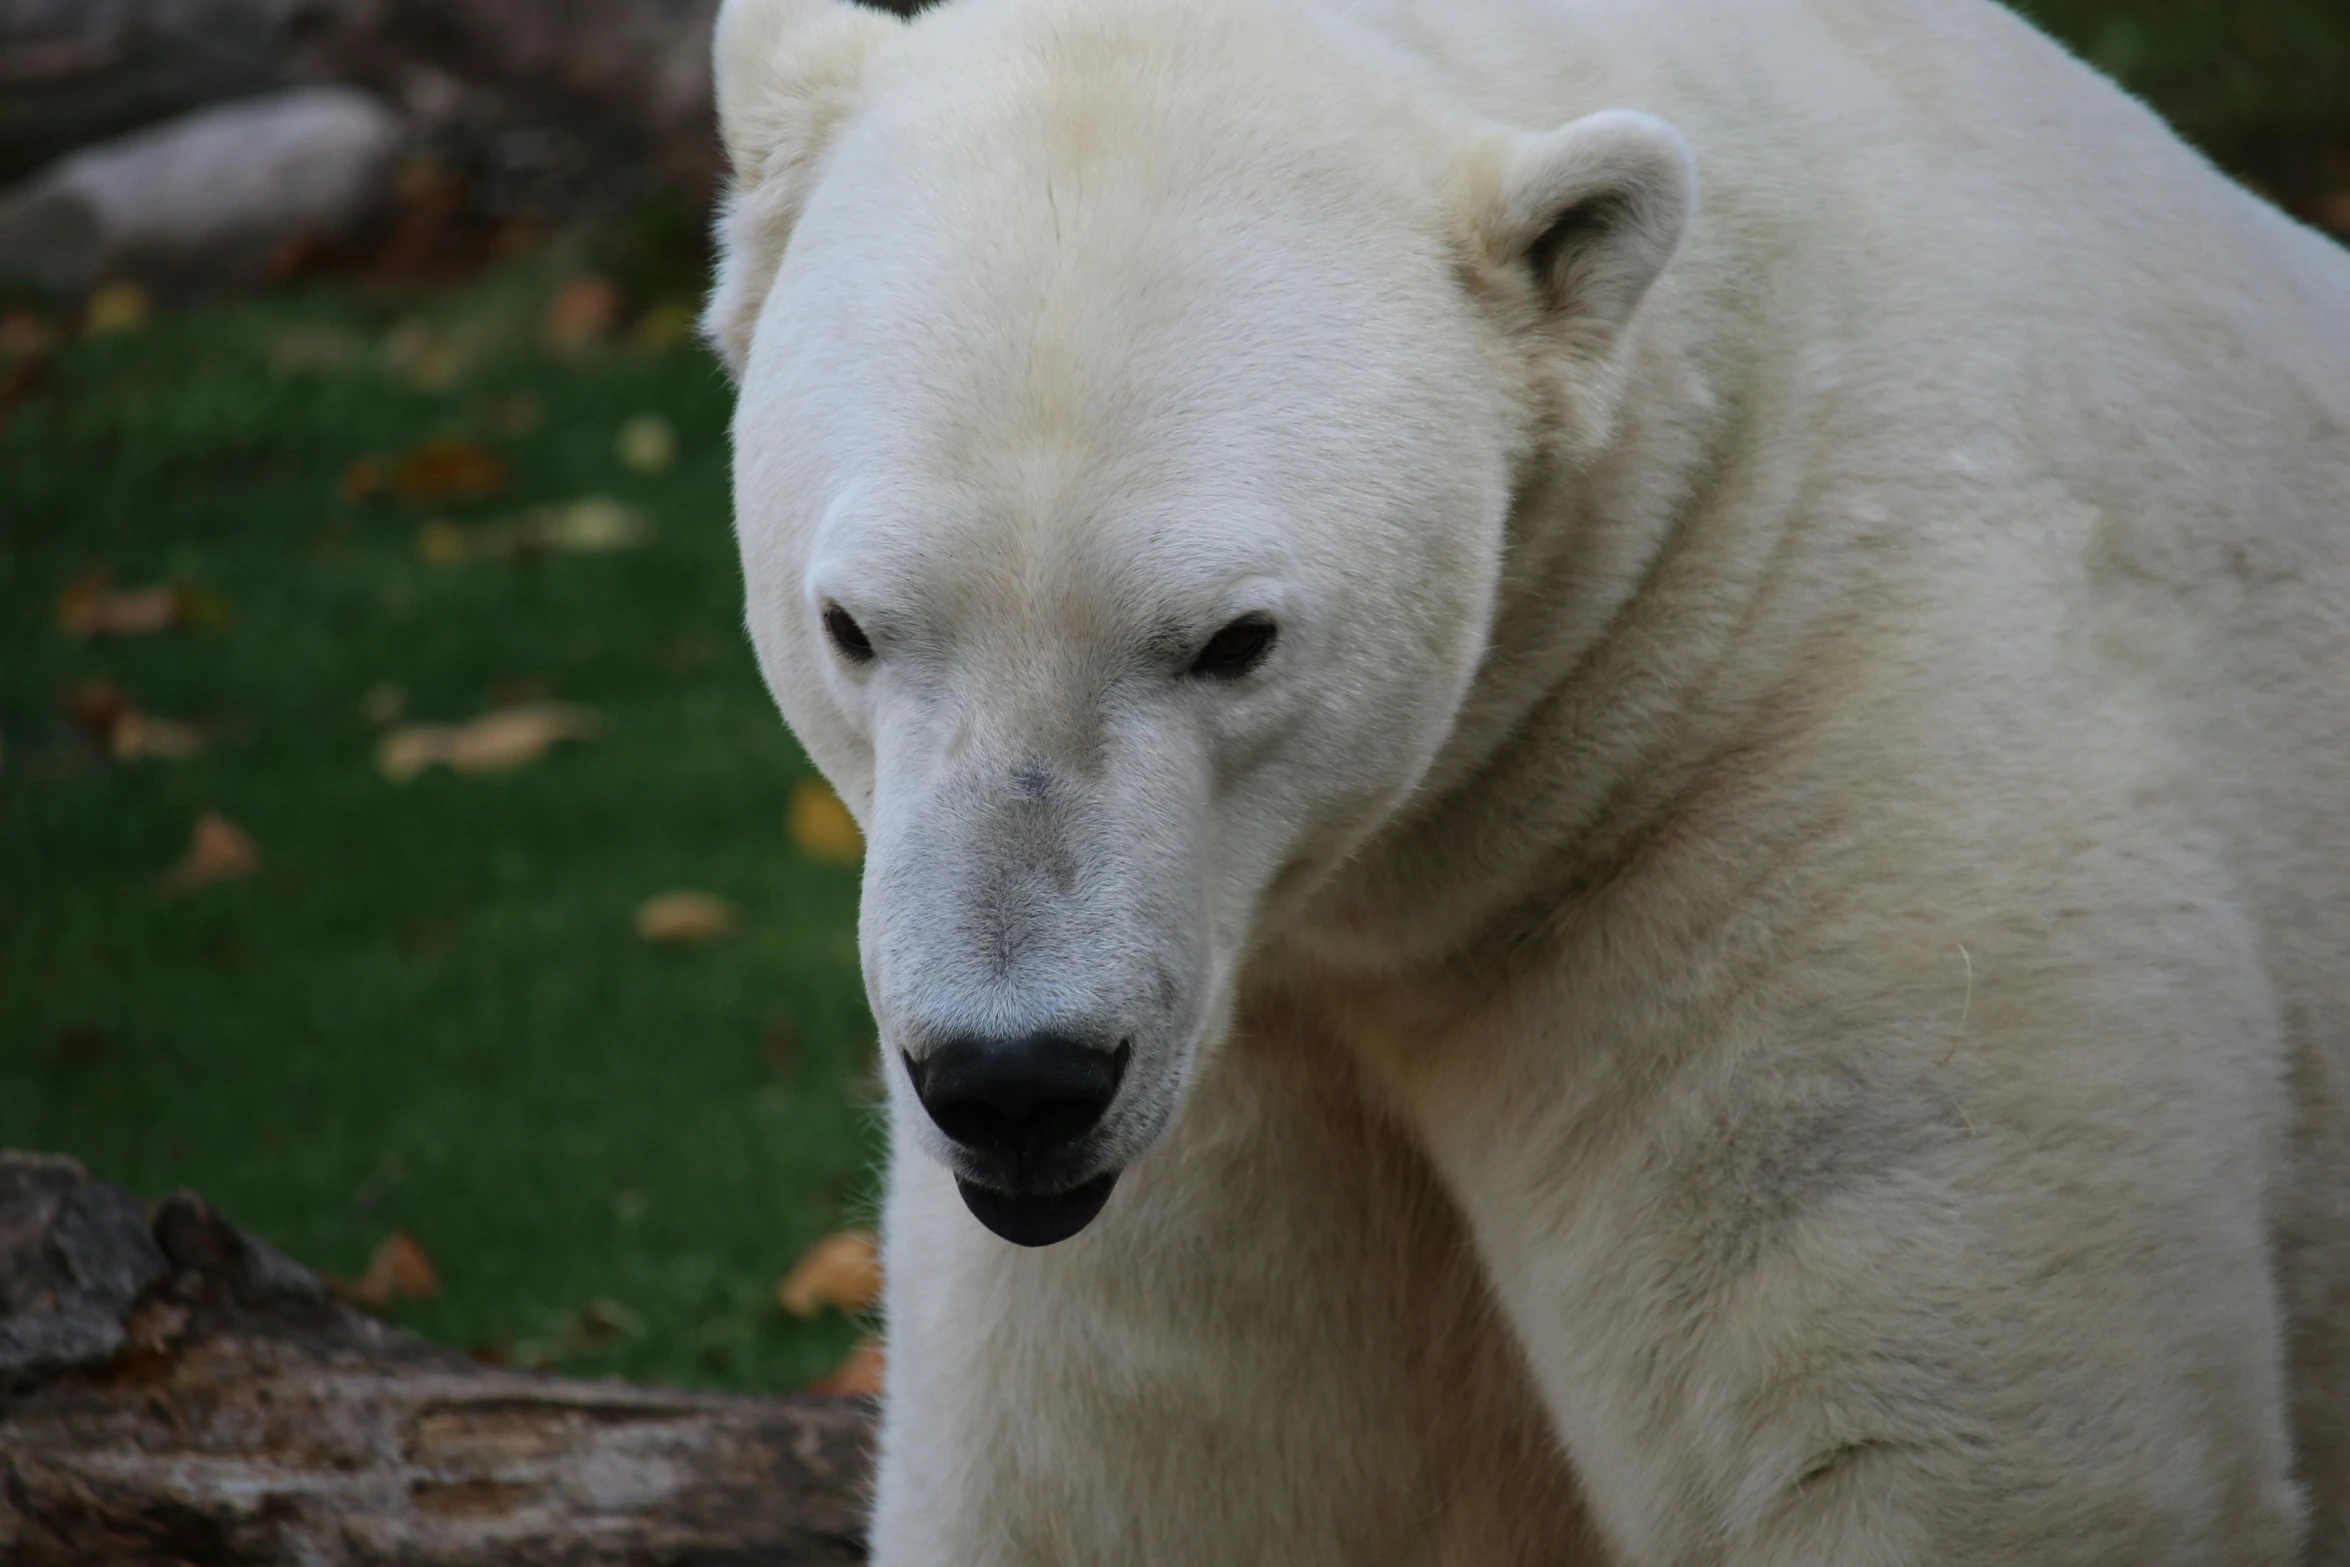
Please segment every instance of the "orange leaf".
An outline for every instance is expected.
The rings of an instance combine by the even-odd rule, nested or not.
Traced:
[[[61,593],[55,610],[59,627],[73,635],[85,637],[98,634],[125,636],[150,635],[186,622],[188,597],[177,587],[161,586],[136,590],[111,590],[103,573],[94,573],[71,582]]]
[[[812,1319],[828,1307],[853,1314],[871,1309],[881,1298],[883,1277],[874,1234],[864,1231],[847,1231],[824,1238],[807,1251],[778,1286],[777,1297],[784,1309],[799,1318]]]
[[[404,499],[421,503],[482,498],[505,490],[511,478],[505,459],[477,443],[460,437],[446,437],[425,442],[401,457],[388,474],[391,488]]]
[[[244,831],[218,812],[208,811],[197,817],[190,846],[183,860],[164,878],[163,887],[168,892],[184,892],[220,881],[245,877],[259,868],[259,854],[252,840]]]
[[[100,677],[79,683],[65,693],[62,703],[67,718],[95,748],[111,753],[116,728],[131,707],[129,699],[111,678]]]
[[[620,290],[609,280],[591,273],[568,280],[551,298],[542,321],[542,334],[547,347],[559,355],[574,356],[595,346],[610,334],[621,312]]]
[[[788,819],[790,837],[801,852],[815,859],[854,864],[861,856],[863,848],[862,834],[852,815],[827,786],[811,778],[796,785],[791,800]]]
[[[424,1300],[437,1296],[442,1288],[429,1254],[410,1234],[399,1230],[377,1245],[366,1270],[357,1280],[332,1280],[336,1292],[347,1300],[378,1310],[399,1299]]]
[[[38,357],[51,352],[57,344],[57,332],[47,319],[29,310],[18,309],[0,313],[0,364]]]
[[[383,493],[389,486],[389,466],[384,458],[370,454],[354,459],[342,475],[341,487],[346,500],[356,503],[369,500]]]
[[[886,1370],[886,1352],[879,1340],[867,1339],[860,1342],[834,1370],[810,1383],[807,1390],[812,1393],[831,1396],[878,1398],[884,1393]]]

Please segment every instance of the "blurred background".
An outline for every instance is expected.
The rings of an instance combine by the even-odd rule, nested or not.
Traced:
[[[716,175],[705,55],[714,0],[0,0],[0,1145],[62,1151],[147,1196],[189,1185],[397,1322],[495,1361],[705,1385],[788,1388],[837,1368],[858,1336],[854,1285],[783,1303],[776,1285],[811,1245],[871,1221],[878,1093],[853,941],[858,838],[773,714],[744,645],[726,487],[727,386],[692,334]],[[2317,226],[2350,238],[2350,5],[2343,0],[2031,0],[2030,16],[2151,103],[2232,174]]]

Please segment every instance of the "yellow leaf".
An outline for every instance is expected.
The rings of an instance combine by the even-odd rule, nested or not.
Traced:
[[[671,300],[655,304],[639,318],[629,335],[630,347],[641,352],[662,352],[686,341],[693,335],[698,319],[696,308],[684,301]]]
[[[695,943],[709,941],[730,934],[738,919],[733,905],[716,895],[690,890],[676,890],[647,899],[635,912],[634,927],[639,938],[653,943]]]
[[[620,427],[615,444],[616,454],[626,468],[643,475],[654,476],[667,471],[674,464],[677,454],[677,436],[670,422],[658,414],[647,413],[631,418]]]
[[[417,555],[428,564],[439,566],[458,564],[467,559],[472,552],[466,529],[446,519],[435,519],[424,524],[419,530],[416,542]]]
[[[98,288],[87,302],[83,327],[88,335],[97,336],[135,330],[146,325],[153,315],[152,299],[144,290],[134,283],[118,282]]]
[[[647,531],[638,514],[608,497],[587,497],[569,503],[538,509],[524,526],[522,535],[546,548],[569,553],[601,553],[635,546],[643,542]]]
[[[788,822],[791,840],[802,853],[816,859],[852,864],[862,857],[863,841],[860,829],[851,814],[832,791],[820,781],[809,779],[796,784],[790,804]]]

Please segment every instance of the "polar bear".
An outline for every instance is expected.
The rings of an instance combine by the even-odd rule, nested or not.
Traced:
[[[893,1107],[886,1231],[890,1364],[872,1548],[880,1567],[1618,1563],[1621,1567],[2350,1562],[2350,258],[2224,181],[2136,105],[1985,0],[954,0],[909,23],[831,0],[726,0],[715,48],[733,179],[707,328],[737,377],[736,496],[750,635],[782,711],[869,833],[860,944]]]

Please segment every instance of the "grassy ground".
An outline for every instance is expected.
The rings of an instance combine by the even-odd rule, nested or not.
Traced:
[[[190,1183],[315,1267],[355,1275],[386,1234],[412,1231],[440,1269],[443,1293],[392,1315],[435,1337],[593,1369],[693,1382],[796,1384],[838,1359],[848,1324],[796,1325],[773,1305],[772,1284],[804,1244],[855,1217],[873,1136],[856,1103],[871,1039],[854,970],[854,868],[801,856],[784,831],[791,786],[810,771],[773,714],[743,644],[724,477],[725,388],[692,343],[551,357],[537,338],[554,271],[538,266],[419,308],[379,308],[332,289],[194,311],[67,347],[0,439],[0,1144],[65,1150],[147,1194]],[[388,781],[373,764],[385,712],[456,720],[528,695],[591,704],[609,718],[605,735],[504,775]],[[582,495],[615,498],[651,519],[650,541],[633,550],[432,564],[418,549],[429,523],[479,524]],[[504,492],[472,502],[348,496],[352,462],[456,435],[477,442],[512,472]],[[200,624],[143,637],[72,637],[55,620],[61,592],[100,567],[122,584],[190,588]],[[188,760],[108,761],[66,717],[76,693],[103,676],[146,712],[201,724],[210,744]],[[744,911],[734,938],[683,950],[639,941],[630,920],[641,899],[676,886],[717,892]],[[259,874],[171,896],[158,889],[205,810],[231,818],[260,849]],[[615,455],[622,423],[649,412],[677,432],[675,465],[646,477]]]
[[[314,1266],[351,1276],[393,1231],[413,1233],[437,1264],[443,1292],[390,1313],[434,1337],[582,1370],[718,1385],[789,1386],[833,1364],[855,1331],[838,1317],[802,1326],[773,1305],[772,1283],[807,1242],[861,1216],[876,1133],[861,1104],[871,1043],[853,966],[854,869],[796,852],[782,823],[806,764],[776,721],[743,648],[723,470],[727,393],[701,350],[656,330],[694,285],[687,273],[642,276],[610,342],[566,356],[543,340],[548,301],[575,266],[546,257],[438,297],[375,301],[346,285],[168,314],[136,329],[70,341],[13,408],[0,360],[0,1144],[67,1150],[144,1193],[192,1184]],[[2029,0],[2033,15],[2169,113],[2225,163],[2309,213],[2350,187],[2350,8],[2329,0]],[[504,775],[388,781],[373,761],[390,716],[451,721],[532,696],[591,704],[609,720],[603,736]],[[651,519],[640,549],[437,561],[537,505],[606,496]],[[56,623],[60,595],[100,568],[121,584],[183,587],[198,623],[143,637],[73,637]],[[89,739],[92,684],[104,679],[144,712],[200,725],[206,749],[188,760],[112,760]],[[690,949],[647,945],[630,928],[639,901],[675,886],[721,893],[744,911],[732,938]],[[510,478],[485,498],[352,492],[352,464],[373,455],[379,481],[423,443],[446,438],[443,485],[487,454]],[[172,896],[159,887],[206,810],[237,822],[260,848],[258,873]],[[676,432],[674,465],[638,473],[616,451],[622,424],[649,413]]]

